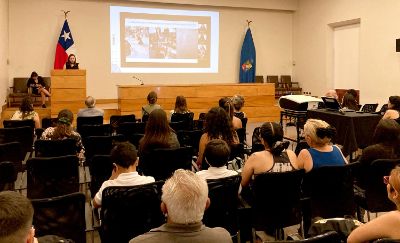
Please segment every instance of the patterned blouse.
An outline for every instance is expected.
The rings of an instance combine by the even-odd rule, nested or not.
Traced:
[[[74,131],[72,131],[72,134],[68,137],[64,137],[63,139],[71,138],[76,140],[76,145],[79,150],[79,153],[77,154],[80,162],[83,162],[85,157],[84,158],[85,151],[80,134]],[[52,140],[53,134],[55,130],[55,127],[49,127],[43,132],[41,138],[39,139],[46,140]]]
[[[33,119],[37,116],[37,112],[33,111],[30,112],[26,114],[25,115],[23,118],[23,113],[19,110],[17,110],[13,115],[11,118],[11,120],[26,120]]]

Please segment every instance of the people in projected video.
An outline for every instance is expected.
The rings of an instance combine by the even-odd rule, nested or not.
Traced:
[[[129,62],[129,58],[149,58],[149,37],[148,28],[142,27],[127,27],[125,33],[126,37],[125,38],[125,44],[126,56]],[[130,46],[128,50],[128,45]]]

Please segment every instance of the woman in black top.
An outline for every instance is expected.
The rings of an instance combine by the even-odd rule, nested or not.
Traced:
[[[42,108],[46,108],[45,101],[46,96],[50,97],[51,96],[49,92],[49,91],[46,90],[46,84],[44,81],[44,79],[35,72],[32,72],[30,78],[28,79],[27,86],[29,88],[31,88],[31,93],[35,94],[36,95],[41,95],[42,107]]]
[[[79,69],[79,63],[76,62],[76,56],[74,54],[70,54],[68,57],[68,59],[66,63],[66,69]]]

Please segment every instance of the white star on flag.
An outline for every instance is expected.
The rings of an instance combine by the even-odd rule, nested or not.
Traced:
[[[67,39],[71,39],[70,34],[70,32],[68,32],[64,31],[64,34],[60,36],[63,37],[65,42],[66,42]]]

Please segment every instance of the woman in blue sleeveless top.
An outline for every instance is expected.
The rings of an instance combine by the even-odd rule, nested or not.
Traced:
[[[310,148],[301,150],[298,156],[298,164],[299,168],[304,168],[307,173],[314,169],[325,166],[334,166],[343,165],[347,164],[347,161],[343,155],[340,149],[335,145],[331,145],[331,140],[336,133],[336,129],[332,127],[324,121],[315,119],[308,119],[304,127],[304,132],[306,141]]]

